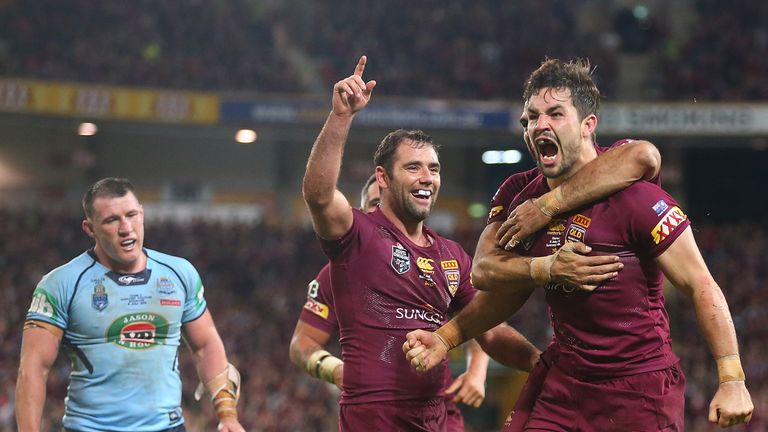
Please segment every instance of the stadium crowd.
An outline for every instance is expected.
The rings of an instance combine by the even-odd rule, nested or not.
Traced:
[[[335,429],[338,396],[333,387],[309,378],[288,361],[288,345],[295,321],[306,296],[306,287],[325,260],[311,229],[269,227],[260,225],[196,221],[189,224],[163,222],[147,224],[147,246],[188,257],[199,270],[206,285],[206,296],[231,360],[241,369],[244,381],[240,408],[241,422],[248,431],[326,431]],[[0,432],[14,431],[14,392],[22,324],[35,284],[45,272],[92,245],[89,239],[80,231],[80,214],[58,210],[17,210],[1,209],[0,214],[0,293],[6,306],[0,317]],[[740,339],[742,356],[756,412],[751,424],[733,430],[763,431],[768,429],[768,364],[763,357],[768,348],[768,315],[762,309],[768,300],[764,287],[768,279],[763,257],[768,247],[768,229],[763,225],[752,224],[726,225],[696,227],[696,236],[706,260],[728,297]],[[675,350],[681,358],[688,378],[686,430],[720,430],[706,421],[707,405],[717,383],[712,380],[714,363],[697,331],[692,309],[685,298],[671,290],[668,296]],[[195,402],[191,395],[196,384],[188,350],[182,349],[185,415],[189,431],[215,430],[211,404]],[[67,357],[61,354],[49,380],[49,394],[45,411],[47,431],[59,431],[69,366]],[[542,321],[542,303],[538,301],[520,311],[512,322],[542,348],[548,342],[547,323]],[[472,250],[471,233],[463,233],[468,249]]]
[[[354,53],[365,53],[375,62],[376,78],[385,85],[387,94],[415,97],[487,99],[516,98],[527,70],[545,57],[588,57],[597,67],[596,75],[605,94],[613,95],[620,53],[643,53],[653,59],[649,74],[661,90],[653,95],[664,100],[756,100],[768,97],[768,85],[763,78],[768,72],[768,33],[763,25],[768,19],[768,6],[763,2],[740,0],[727,4],[713,0],[691,0],[684,19],[660,6],[645,9],[648,16],[639,19],[629,8],[605,10],[605,17],[589,17],[587,26],[577,12],[588,1],[568,2],[560,0],[506,2],[495,0],[406,1],[380,2],[257,2],[242,0],[223,2],[188,1],[184,2],[104,2],[39,0],[34,2],[0,1],[0,75],[44,79],[169,88],[270,93],[321,92],[345,72]],[[672,27],[690,29],[674,35]]]

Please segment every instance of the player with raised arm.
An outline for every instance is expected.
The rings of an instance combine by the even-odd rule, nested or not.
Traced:
[[[382,196],[378,210],[368,214],[352,208],[336,186],[344,148],[354,115],[366,106],[376,83],[362,78],[367,59],[362,56],[353,74],[334,86],[331,112],[312,149],[304,180],[304,196],[311,213],[314,227],[331,262],[331,281],[344,363],[339,425],[341,430],[410,430],[443,431],[446,426],[446,407],[441,393],[447,365],[443,362],[428,373],[415,373],[398,350],[408,332],[415,329],[435,329],[468,303],[476,293],[470,282],[471,259],[456,243],[440,236],[424,225],[439,192],[441,173],[436,144],[422,131],[397,130],[387,135],[377,149],[374,158],[376,177]],[[494,358],[512,367],[529,370],[538,358],[538,350],[509,326],[498,326],[477,338],[483,349]],[[317,359],[320,370],[327,358]]]

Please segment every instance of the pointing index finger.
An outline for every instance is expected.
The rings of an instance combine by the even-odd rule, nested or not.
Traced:
[[[354,75],[362,77],[367,61],[367,56],[363,55],[360,59],[355,69]]]

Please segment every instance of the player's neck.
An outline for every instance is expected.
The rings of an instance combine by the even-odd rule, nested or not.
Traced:
[[[380,210],[392,224],[415,244],[419,246],[426,247],[431,245],[432,241],[424,231],[423,227],[424,227],[423,221],[410,221],[404,220],[397,216],[389,207],[380,204]]]
[[[597,152],[594,144],[591,139],[583,142],[582,143],[581,151],[579,157],[569,169],[556,178],[547,178],[547,183],[551,190],[557,187],[573,176],[587,164],[597,158]]]

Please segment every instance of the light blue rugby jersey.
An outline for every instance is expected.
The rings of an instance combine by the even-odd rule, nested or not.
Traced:
[[[178,369],[178,353],[182,324],[199,318],[206,309],[202,281],[197,271],[187,260],[148,249],[143,249],[148,258],[146,271],[140,273],[124,275],[113,272],[99,263],[90,250],[44,276],[34,292],[27,319],[44,321],[64,329],[62,345],[68,347],[72,366],[63,422],[65,427],[81,431],[160,431],[183,423],[181,411],[181,381]]]

